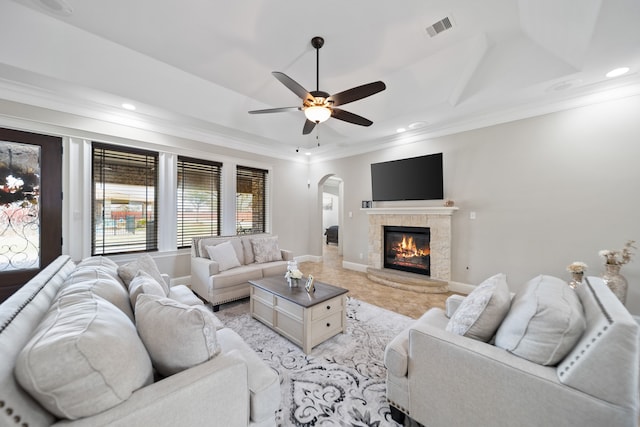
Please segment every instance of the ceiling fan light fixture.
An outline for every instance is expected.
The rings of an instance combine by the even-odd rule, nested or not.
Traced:
[[[331,110],[327,107],[314,105],[316,106],[310,106],[305,108],[304,112],[307,119],[315,123],[321,123],[327,120],[331,117]]]

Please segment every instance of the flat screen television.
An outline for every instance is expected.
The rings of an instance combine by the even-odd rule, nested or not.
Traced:
[[[432,200],[440,200],[444,198],[443,183],[443,157],[442,153],[372,164],[371,163],[372,201]]]

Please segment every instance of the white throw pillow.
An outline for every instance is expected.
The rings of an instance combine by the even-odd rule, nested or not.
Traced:
[[[505,275],[501,273],[490,277],[479,285],[464,299],[447,324],[446,330],[453,333],[486,342],[491,339],[507,314],[510,306],[510,295]]]
[[[504,349],[520,357],[539,364],[552,366],[560,362],[577,343],[586,327],[582,305],[574,290],[569,287],[565,281],[551,276],[540,275],[527,283],[515,297],[510,311],[500,327],[496,335],[496,346]]]
[[[219,271],[224,271],[241,265],[236,253],[235,249],[230,241],[227,241],[214,246],[205,246],[210,259],[218,263],[219,267]]]
[[[165,293],[165,297],[169,295],[169,285],[164,280],[154,260],[150,255],[145,253],[139,256],[136,260],[118,267],[118,273],[123,282],[128,286],[140,270],[144,271],[153,277],[162,287]]]
[[[269,237],[255,238],[251,239],[251,242],[256,263],[262,263],[282,260],[282,255],[278,245],[278,236],[271,236]]]
[[[255,262],[255,257],[253,251],[253,247],[251,243],[251,238],[249,237],[242,237],[241,240],[243,251],[244,259],[244,263],[248,265],[249,264],[251,264]]]
[[[106,272],[115,278],[118,282],[122,282],[122,281],[117,272],[118,266],[114,261],[106,257],[102,256],[92,256],[84,259],[77,265],[76,269],[85,268],[97,268],[102,270]]]
[[[31,338],[18,355],[15,367],[15,374],[19,383],[32,397],[53,414],[60,418],[75,419],[91,416],[113,407],[127,400],[134,391],[153,382],[153,373],[150,358],[131,320],[116,307],[92,292],[86,291],[57,297],[34,332]]]
[[[80,292],[90,291],[110,302],[120,309],[134,322],[133,307],[130,303],[129,295],[128,291],[119,278],[115,279],[113,274],[117,269],[113,269],[111,273],[106,271],[103,267],[97,266],[88,266],[85,265],[76,267],[66,279],[60,290],[58,295],[67,295]]]
[[[135,308],[136,323],[138,332],[148,351],[154,366],[161,375],[168,376],[204,362],[216,356],[221,351],[216,336],[216,330],[219,322],[213,313],[207,308],[201,305],[188,306],[168,298],[162,298],[151,295],[143,294],[138,297]]]
[[[144,271],[140,270],[131,282],[129,286],[129,295],[131,307],[135,307],[138,296],[142,294],[146,294],[155,295],[161,297],[165,297],[164,291],[161,285],[150,275]]]

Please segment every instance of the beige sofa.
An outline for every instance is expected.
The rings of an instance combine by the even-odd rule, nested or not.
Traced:
[[[385,354],[387,396],[395,419],[400,420],[405,414],[428,427],[451,426],[638,426],[638,392],[639,336],[637,323],[600,278],[589,277],[575,292],[559,279],[540,276],[530,281],[510,302],[507,296],[506,315],[494,312],[489,318],[469,317],[465,334],[449,324],[466,316],[456,316],[464,303],[460,297],[449,298],[447,312],[440,309],[431,309],[388,344]],[[475,304],[490,307],[497,302],[494,293],[489,300]],[[485,329],[490,342],[478,339],[479,329]],[[563,310],[572,304],[578,309]],[[558,323],[556,330],[549,323]]]
[[[275,412],[279,409],[280,397],[278,375],[261,360],[236,333],[224,327],[211,311],[188,288],[160,283],[159,272],[142,271],[145,263],[136,262],[118,266],[107,258],[93,257],[76,264],[67,256],[60,256],[0,306],[0,426],[134,426],[138,425],[169,426],[209,425],[232,426],[275,426]],[[120,278],[130,282],[125,286]]]
[[[218,310],[220,304],[248,297],[249,293],[249,280],[254,280],[273,275],[285,275],[287,268],[287,261],[293,260],[293,255],[291,251],[280,249],[278,245],[278,237],[266,234],[222,237],[220,236],[205,236],[193,238],[191,249],[191,287],[199,296],[212,305],[214,312]],[[221,245],[225,246],[225,250],[220,250]]]

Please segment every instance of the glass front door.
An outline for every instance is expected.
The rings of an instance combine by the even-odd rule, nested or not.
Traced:
[[[41,151],[39,146],[5,141],[0,141],[0,272],[6,272],[20,270],[40,268],[40,205]]]
[[[62,244],[62,138],[0,128],[0,303],[61,254]]]

